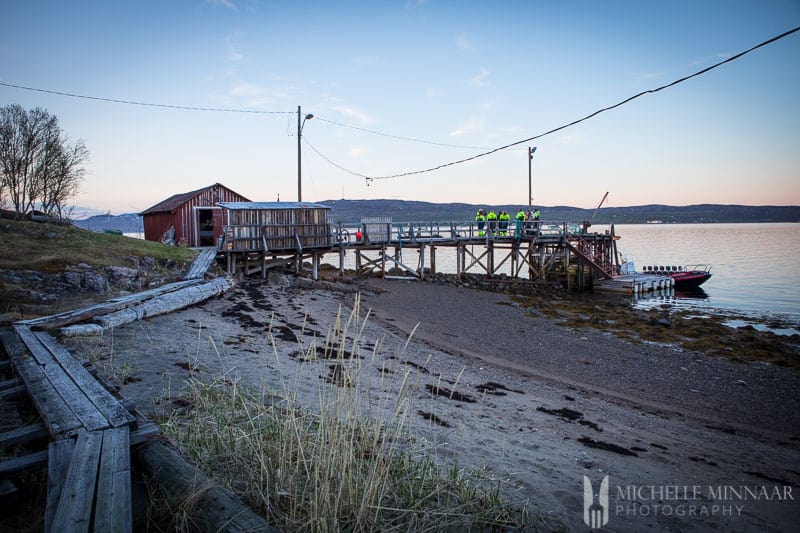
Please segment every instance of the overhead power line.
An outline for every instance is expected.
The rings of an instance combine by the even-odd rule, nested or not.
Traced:
[[[121,104],[151,107],[198,111],[259,114],[292,114],[292,111],[273,111],[253,110],[230,108],[219,108],[164,104],[117,99],[77,94],[45,89],[24,86],[0,82],[0,86],[3,86],[25,90],[75,98]]]
[[[718,67],[738,59],[747,54],[767,45],[800,31],[800,26],[765,41],[733,56],[701,70],[654,89],[646,90],[625,99],[613,105],[603,108],[583,117],[540,134],[492,149],[488,151],[469,157],[423,169],[384,176],[366,176],[367,183],[374,180],[392,179],[431,172],[477,159],[525,143],[538,139],[565,129],[592,118],[602,113],[619,107],[645,95],[655,93],[671,87],[708,72]],[[348,171],[356,176],[361,174]]]
[[[471,146],[451,144],[425,140],[389,134],[368,129],[319,117],[315,117],[320,121],[329,123],[335,125],[352,129],[377,135],[395,139],[426,144],[445,147],[469,149],[489,149],[489,147],[477,146]]]
[[[369,176],[359,173],[352,171],[336,163],[329,158],[324,155],[315,147],[309,142],[306,135],[302,136],[302,141],[304,142],[320,157],[336,168],[346,173],[369,180]]]

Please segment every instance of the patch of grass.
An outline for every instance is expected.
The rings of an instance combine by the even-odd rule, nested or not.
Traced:
[[[179,262],[190,261],[196,254],[194,250],[118,235],[92,232],[71,225],[2,219],[0,223],[0,237],[4,244],[4,253],[0,255],[0,269],[13,270],[34,270],[42,272],[61,272],[66,266],[84,263],[97,267],[116,265],[129,265],[130,256],[148,256],[158,260],[169,260]]]
[[[338,316],[324,343],[340,354],[345,346],[358,357],[331,360],[346,368],[352,387],[320,382],[316,405],[303,404],[296,395],[297,388],[286,381],[282,391],[249,388],[222,378],[214,380],[191,380],[186,404],[193,407],[161,422],[164,431],[196,465],[229,487],[280,531],[522,531],[539,529],[543,523],[526,507],[514,506],[501,497],[504,481],[494,478],[483,468],[442,467],[426,440],[415,438],[413,399],[420,394],[419,384],[410,379],[411,369],[393,379],[401,380],[397,397],[371,398],[362,385],[373,373],[362,372],[364,360],[378,355],[375,351],[362,354],[364,324],[359,317],[358,298],[351,317]],[[172,525],[181,524],[183,509],[172,509]],[[275,357],[289,357],[279,353],[271,341]],[[300,348],[301,353],[315,349],[313,345]]]

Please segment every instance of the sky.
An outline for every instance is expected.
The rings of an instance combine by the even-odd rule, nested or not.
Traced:
[[[0,106],[42,107],[55,116],[70,140],[83,139],[91,155],[76,205],[114,214],[139,212],[172,195],[220,183],[254,201],[298,200],[298,112],[315,115],[301,125],[302,201],[380,198],[493,205],[526,204],[532,181],[533,205],[595,207],[608,191],[606,206],[720,204],[800,205],[800,31],[685,82],[639,98],[551,134],[541,135],[636,95],[688,76],[800,25],[800,0],[543,1],[384,0],[356,1],[249,0],[79,1],[0,0]],[[92,97],[78,98],[7,85]],[[473,157],[516,142],[520,144],[479,157]],[[529,174],[529,147],[536,147]],[[130,105],[109,99],[159,105]]]

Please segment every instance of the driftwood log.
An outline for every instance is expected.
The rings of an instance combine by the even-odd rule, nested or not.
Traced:
[[[171,498],[184,503],[187,517],[191,520],[193,528],[200,532],[216,533],[222,531],[233,533],[258,532],[271,533],[279,531],[269,525],[241,501],[236,495],[207,476],[194,466],[184,460],[182,456],[163,441],[155,439],[146,442],[132,450],[133,465],[141,475]]]
[[[91,323],[77,324],[64,327],[59,330],[64,337],[100,335],[114,327],[146,318],[169,313],[219,295],[230,289],[231,285],[226,278],[218,278],[209,282],[191,286],[172,292],[158,296],[134,306],[104,315],[94,316]]]

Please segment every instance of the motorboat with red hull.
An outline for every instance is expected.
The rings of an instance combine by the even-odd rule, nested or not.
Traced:
[[[670,276],[674,281],[674,287],[678,290],[689,290],[698,288],[712,276],[709,265],[699,264],[695,265],[675,266],[668,265],[650,266],[643,267],[643,274]]]

